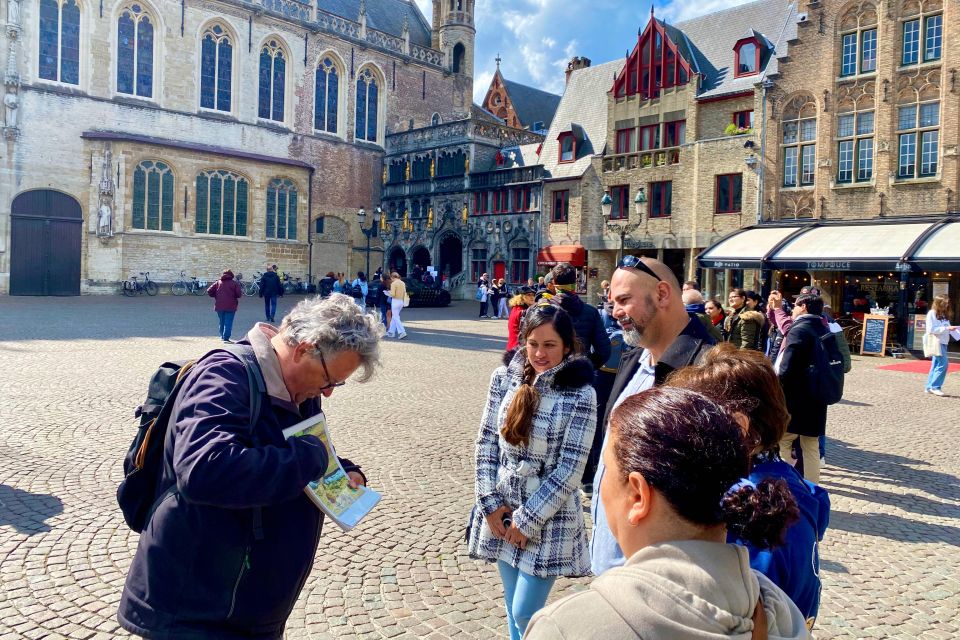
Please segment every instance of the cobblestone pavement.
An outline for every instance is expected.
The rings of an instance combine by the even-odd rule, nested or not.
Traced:
[[[90,297],[59,299],[0,298],[0,545],[0,638],[111,638],[124,636],[115,622],[115,608],[138,537],[124,526],[114,500],[124,452],[133,434],[132,410],[140,400],[149,374],[162,360],[190,358],[215,345],[215,318],[208,298],[151,298]],[[288,625],[287,638],[371,637],[504,638],[500,583],[494,567],[467,558],[461,536],[472,499],[473,445],[490,373],[497,364],[506,333],[505,321],[474,319],[475,304],[463,302],[445,310],[404,310],[410,338],[385,343],[383,372],[369,385],[348,384],[325,403],[329,421],[342,453],[362,463],[371,483],[385,497],[372,516],[349,535],[326,526],[315,567]],[[825,483],[833,498],[834,513],[822,550],[824,589],[817,638],[960,638],[960,456],[956,434],[960,403],[960,379],[952,375],[945,388],[954,398],[923,396],[921,375],[876,370],[879,360],[857,358],[844,403],[831,409]],[[235,338],[259,319],[259,300],[247,299],[238,314]],[[583,588],[584,581],[559,580],[554,596]]]

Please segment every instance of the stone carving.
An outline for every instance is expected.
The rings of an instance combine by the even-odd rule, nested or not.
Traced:
[[[806,191],[786,192],[780,194],[779,211],[779,220],[788,219],[813,218],[816,211],[816,204],[814,198],[814,191]]]
[[[98,213],[97,236],[104,238],[113,236],[113,211],[115,188],[113,176],[112,151],[108,146],[104,153],[101,170],[101,178],[99,184],[99,196]]]
[[[18,26],[20,25],[20,0],[7,0],[7,24]]]
[[[15,87],[11,87],[4,97],[3,101],[5,106],[5,127],[12,130],[17,129],[17,120],[18,116],[17,111],[19,107],[19,102],[17,94],[15,92]]]
[[[854,83],[842,85],[837,88],[836,97],[836,110],[839,112],[870,109],[874,107],[876,91],[876,83],[873,79],[865,81],[861,80]]]
[[[907,103],[922,100],[940,99],[941,68],[925,69],[916,69],[909,73],[900,73],[896,80],[896,94],[898,103]]]

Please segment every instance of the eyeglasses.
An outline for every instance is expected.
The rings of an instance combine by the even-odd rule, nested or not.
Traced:
[[[658,275],[643,262],[640,257],[632,255],[626,255],[621,260],[619,264],[619,268],[629,268],[638,270],[655,278],[656,280],[660,281],[663,279]]]
[[[331,382],[331,377],[327,368],[322,352],[318,349],[317,352],[321,364],[328,383],[324,386],[319,388],[318,391],[323,391],[344,386],[347,382],[341,382],[335,383]]]

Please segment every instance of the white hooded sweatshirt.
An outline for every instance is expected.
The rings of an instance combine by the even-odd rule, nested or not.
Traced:
[[[754,609],[761,595],[767,619],[769,640],[810,638],[803,616],[788,596],[766,577],[750,568],[747,549],[733,544],[687,540],[654,545],[638,551],[622,567],[608,571],[592,583],[589,590],[566,597],[536,613],[523,638],[531,640],[562,639],[579,640],[640,639],[701,640],[725,638],[752,639]]]

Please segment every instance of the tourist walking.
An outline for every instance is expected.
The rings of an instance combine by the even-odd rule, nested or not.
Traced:
[[[381,319],[385,327],[389,327],[392,314],[389,293],[392,281],[390,274],[382,274],[380,278],[380,286],[377,297],[377,301]]]
[[[784,436],[789,418],[782,389],[769,360],[758,352],[736,348],[729,344],[721,344],[707,353],[700,365],[687,367],[672,374],[666,385],[685,388],[704,394],[747,422],[747,443],[751,451],[751,470],[748,479],[757,485],[766,478],[781,479],[787,484],[799,510],[799,518],[787,527],[784,543],[771,549],[765,549],[735,535],[728,535],[728,542],[745,545],[750,552],[750,566],[768,577],[784,591],[799,608],[811,628],[818,613],[821,589],[819,547],[829,522],[830,501],[826,491],[821,487],[803,479],[799,472],[779,457],[779,441]]]
[[[386,336],[401,339],[407,338],[407,334],[400,318],[401,311],[406,305],[407,294],[405,282],[403,281],[398,272],[392,272],[390,289],[388,293],[391,303],[391,317]]]
[[[369,290],[366,274],[362,271],[358,271],[357,276],[351,284],[350,294],[361,309],[365,311],[366,309],[366,300]]]
[[[485,278],[486,274],[485,273],[479,282],[476,297],[480,303],[479,318],[489,318],[488,309],[489,304],[490,288],[486,282]]]
[[[563,598],[537,614],[528,626],[528,640],[567,638],[580,640],[643,639],[769,638],[798,640],[810,638],[802,614],[786,594],[765,575],[749,568],[750,554],[742,545],[726,543],[728,532],[762,549],[778,544],[797,509],[788,487],[782,481],[765,478],[758,483],[748,479],[749,461],[739,422],[725,409],[701,394],[686,389],[656,388],[629,397],[613,411],[604,458],[608,471],[601,486],[611,528],[628,558],[626,564],[594,580],[588,589]]]
[[[712,324],[721,333],[721,339],[723,339],[723,327],[726,316],[721,304],[718,300],[714,299],[705,300],[704,309]]]
[[[610,394],[602,425],[605,432],[600,451],[607,449],[609,418],[612,409],[634,394],[662,383],[672,371],[697,362],[715,342],[699,320],[688,315],[682,302],[680,284],[670,268],[655,259],[627,255],[623,258],[611,279],[612,315],[622,329],[624,342],[635,349],[622,358]],[[591,565],[596,576],[624,562],[624,556],[607,521],[601,485],[605,472],[604,459],[601,455],[592,484],[594,489],[591,505],[593,532],[591,539]]]
[[[500,290],[500,297],[497,306],[497,317],[503,319],[508,319],[509,313],[508,302],[510,298],[510,294],[505,281],[502,277],[498,282],[498,286]]]
[[[727,341],[732,343],[739,348],[747,348],[758,350],[758,337],[761,333],[764,325],[764,319],[763,315],[747,306],[747,291],[741,288],[735,288],[728,293],[728,304],[731,310],[724,324],[724,332]]]
[[[519,350],[506,353],[505,362],[492,376],[476,448],[476,506],[471,517],[468,542],[470,557],[496,563],[503,583],[510,639],[520,640],[532,615],[544,605],[557,576],[583,576],[589,574],[589,558],[579,485],[596,424],[596,399],[592,386],[593,368],[589,361],[577,354],[576,339],[570,317],[556,305],[541,303],[530,308],[525,315]]]
[[[207,294],[215,299],[215,308],[219,321],[219,335],[223,343],[230,343],[235,315],[238,309],[239,300],[243,295],[242,289],[235,279],[232,271],[228,269],[222,272],[221,278],[208,287]]]
[[[534,299],[535,291],[533,287],[527,286],[519,288],[518,293],[509,301],[510,309],[508,321],[508,339],[506,350],[509,351],[517,348],[519,344],[519,339],[521,324],[525,311],[534,304]]]
[[[268,268],[261,278],[259,284],[259,295],[264,301],[264,308],[266,321],[271,323],[275,322],[275,318],[278,300],[284,293],[282,283],[277,272],[278,267],[274,264]]]
[[[234,353],[215,349],[193,365],[175,399],[166,438],[166,453],[157,489],[158,501],[147,526],[143,529],[119,603],[118,620],[129,633],[149,638],[282,639],[285,624],[312,570],[324,521],[323,513],[303,491],[308,484],[323,475],[330,462],[325,446],[313,435],[285,439],[281,431],[321,412],[320,397],[328,397],[359,369],[359,382],[369,380],[379,362],[380,327],[372,316],[360,312],[348,296],[303,299],[284,319],[280,328],[258,323],[240,343],[252,361],[248,366]],[[256,367],[265,383],[259,413],[253,417],[247,367]],[[359,467],[346,459],[339,459],[352,486],[367,484]],[[348,449],[349,439],[337,440],[338,448]],[[352,432],[346,424],[339,434]]]
[[[499,305],[502,294],[502,288],[501,290],[500,280],[494,279],[489,288],[489,293],[488,297],[492,313],[494,319],[499,319]]]
[[[947,349],[952,332],[955,339],[960,340],[960,326],[951,325],[948,317],[949,307],[949,298],[943,294],[935,296],[930,310],[926,316],[926,324],[925,333],[934,337],[925,339],[933,343],[934,338],[940,351],[931,357],[931,367],[925,387],[925,393],[940,396],[944,396],[942,388],[948,369],[948,362]]]

